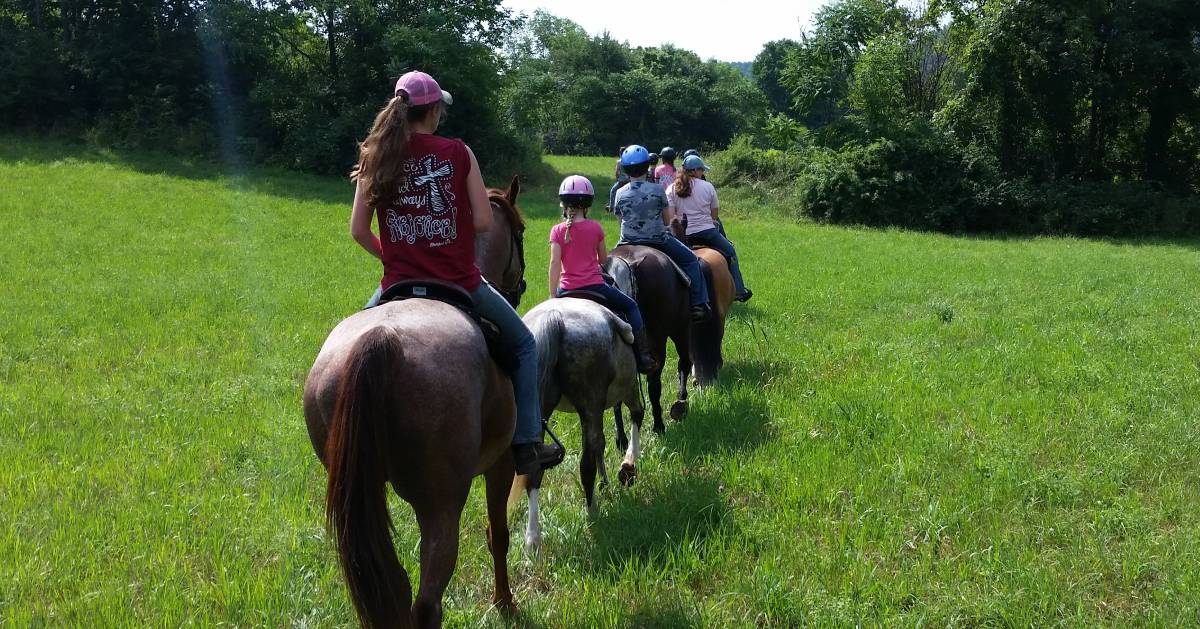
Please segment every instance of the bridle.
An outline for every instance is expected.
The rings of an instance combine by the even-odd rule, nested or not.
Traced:
[[[517,307],[527,289],[527,283],[524,277],[526,269],[526,264],[524,250],[524,226],[515,223],[510,226],[510,244],[509,257],[500,281],[509,277],[514,268],[518,271],[518,281],[512,285],[500,285],[495,288],[513,308]],[[492,205],[494,211],[497,205],[493,200]]]

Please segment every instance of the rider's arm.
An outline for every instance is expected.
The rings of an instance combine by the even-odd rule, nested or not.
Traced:
[[[669,227],[674,216],[675,210],[669,206],[662,211],[662,220],[664,224]]]
[[[603,268],[608,256],[606,242],[606,237],[602,232],[597,244],[597,252],[596,250],[598,264]]]
[[[371,229],[371,224],[373,212],[367,201],[368,192],[366,183],[360,179],[357,184],[352,208],[350,224],[351,235],[358,244],[369,253],[378,258],[382,259],[382,251],[380,242]]]
[[[550,247],[549,280],[549,295],[552,299],[557,296],[556,294],[560,281],[562,268],[561,267],[561,258],[562,250],[560,245],[556,242],[551,242]]]
[[[718,199],[717,194],[714,187],[712,199],[710,203],[711,211],[711,218],[715,221],[719,219],[718,215],[719,211],[719,203]]]
[[[472,212],[474,228],[477,233],[489,231],[493,223],[491,206],[476,157],[469,147],[466,147],[470,158],[471,168],[466,181],[468,196]]]

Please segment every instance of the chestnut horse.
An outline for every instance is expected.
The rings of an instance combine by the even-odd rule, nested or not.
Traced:
[[[702,321],[692,323],[690,338],[690,349],[696,383],[702,388],[714,383],[723,364],[722,348],[726,319],[733,302],[735,287],[728,261],[721,252],[706,246],[694,247],[693,251],[700,262],[702,274],[705,279],[713,315]],[[671,224],[672,232],[683,242],[690,244],[686,236],[687,218],[682,216]]]
[[[490,357],[482,334],[473,320],[454,306],[426,299],[408,299],[361,311],[340,322],[327,338],[308,376],[304,394],[305,415],[311,443],[328,473],[326,515],[352,601],[362,625],[370,627],[439,627],[442,619],[442,597],[455,568],[458,553],[460,520],[473,477],[485,475],[489,544],[494,566],[494,604],[506,613],[516,610],[508,580],[507,555],[509,540],[506,505],[515,470],[510,448],[515,422],[514,393],[510,382]],[[478,235],[479,264],[484,276],[505,292],[519,299],[524,262],[521,256],[524,222],[515,204],[520,185],[515,177],[507,191],[488,190],[495,220],[491,230]],[[414,602],[409,579],[393,548],[385,488],[389,482],[396,493],[413,507],[420,530],[420,586]]]

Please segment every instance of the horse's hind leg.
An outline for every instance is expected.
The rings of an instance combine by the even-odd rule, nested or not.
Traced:
[[[689,375],[692,369],[692,364],[688,348],[688,339],[674,339],[679,358],[677,372],[679,387],[676,401],[671,405],[670,414],[675,421],[681,421],[686,417],[689,407],[687,386]]]
[[[586,505],[590,513],[595,514],[597,510],[595,495],[595,479],[598,460],[602,459],[605,446],[603,435],[603,411],[596,408],[603,409],[603,405],[596,406],[590,405],[582,405],[578,408],[583,438],[583,447],[580,459],[580,473],[581,481],[585,494]]]
[[[640,398],[640,385],[627,396],[626,405],[630,408],[632,440],[629,440],[618,475],[618,480],[625,486],[631,486],[638,475],[637,462],[640,455],[640,433],[644,418],[645,409]]]
[[[613,406],[614,420],[616,434],[615,437],[615,442],[619,450],[625,450],[628,445],[628,438],[626,435],[622,413],[622,405],[619,403]]]
[[[544,476],[544,471],[540,471],[524,476],[525,487],[528,499],[528,521],[525,536],[525,545],[526,553],[533,557],[539,555],[542,542],[542,535],[540,525],[540,489]]]
[[[662,392],[662,368],[660,363],[658,368],[648,376],[647,383],[648,395],[650,399],[651,407],[653,418],[653,429],[656,434],[663,434],[665,431],[665,424],[663,423],[662,414],[661,398]]]
[[[506,453],[485,474],[488,519],[487,538],[493,561],[495,584],[493,603],[503,614],[510,615],[515,612],[516,608],[509,582],[507,557],[509,548],[510,536],[507,518],[507,497],[513,481],[515,470],[511,455]]]
[[[421,576],[419,590],[413,606],[414,621],[418,628],[435,628],[441,626],[442,612],[442,597],[455,568],[459,549],[459,533],[461,516],[470,485],[470,478],[462,487],[429,488],[433,493],[428,503],[414,507],[421,534],[420,550]]]

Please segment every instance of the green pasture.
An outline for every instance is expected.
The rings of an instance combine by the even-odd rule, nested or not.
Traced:
[[[573,416],[556,417],[572,449],[567,465],[549,474],[543,495],[545,547],[540,562],[522,553],[523,503],[514,511],[511,562],[522,627],[664,627],[1188,625],[1200,622],[1200,277],[1196,243],[974,238],[799,224],[762,216],[730,195],[728,224],[756,298],[733,309],[720,385],[695,398],[689,418],[648,439],[637,485],[603,490],[599,515],[587,517],[577,479],[578,427]],[[369,297],[380,269],[348,236],[349,183],[260,169],[229,177],[213,165],[4,137],[0,147],[0,626],[345,626],[354,622],[321,514],[324,474],[306,439],[300,404],[302,381],[327,331]],[[505,626],[488,604],[491,588],[481,488],[476,488],[464,517],[462,555],[445,601],[448,627]],[[546,296],[546,235],[556,216],[552,181],[527,191],[520,203],[530,218],[527,308]],[[415,577],[418,537],[407,506],[396,501],[397,551]],[[582,171],[607,190],[611,159],[546,158],[561,174]]]

